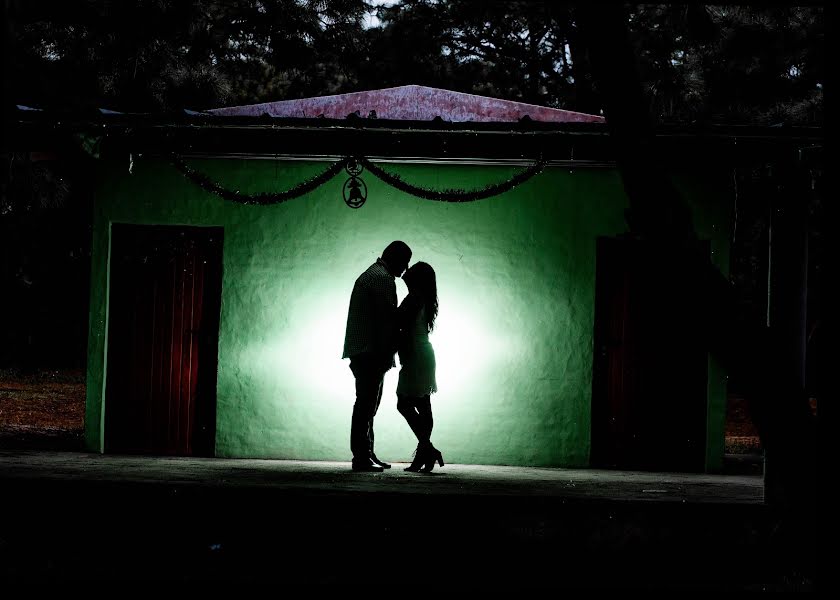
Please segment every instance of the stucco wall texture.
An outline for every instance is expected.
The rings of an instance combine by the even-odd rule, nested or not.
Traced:
[[[347,362],[341,357],[348,302],[355,278],[375,260],[390,241],[400,238],[414,249],[412,261],[428,261],[438,274],[440,315],[431,339],[437,354],[439,391],[432,399],[435,421],[433,440],[449,463],[587,467],[589,455],[596,237],[623,233],[626,199],[617,170],[551,168],[504,195],[469,203],[434,202],[405,195],[364,172],[369,192],[366,204],[355,211],[343,203],[341,189],[346,176],[340,175],[308,195],[268,207],[237,205],[204,191],[163,161],[143,158],[129,175],[123,160],[104,169],[95,204],[86,439],[90,449],[103,450],[109,235],[111,223],[219,226],[224,228],[222,303],[218,354],[216,455],[222,457],[255,457],[316,460],[350,460],[349,434],[355,384]],[[322,171],[326,164],[289,161],[207,159],[189,163],[228,188],[251,193],[286,189]],[[708,175],[680,180],[694,206],[707,204],[696,222],[700,236],[712,240],[713,259],[724,272],[728,263],[728,216],[725,191]],[[425,187],[474,189],[509,178],[517,167],[382,164],[408,181]],[[383,399],[375,423],[377,455],[386,460],[408,461],[417,442],[396,408],[397,367],[386,375]],[[713,464],[722,445],[725,378],[720,369],[711,369],[708,460]],[[399,300],[408,292],[401,280],[396,280]]]

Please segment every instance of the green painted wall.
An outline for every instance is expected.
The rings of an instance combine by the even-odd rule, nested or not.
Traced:
[[[303,197],[270,207],[240,206],[204,192],[164,162],[144,158],[129,176],[126,161],[104,163],[97,197],[94,227],[86,437],[89,448],[102,450],[109,233],[111,222],[224,226],[224,272],[220,329],[216,450],[218,456],[349,461],[349,426],[354,397],[353,376],[341,356],[347,307],[354,280],[394,238],[406,241],[414,250],[413,260],[428,261],[438,272],[440,315],[432,340],[437,353],[439,393],[432,397],[435,419],[434,441],[450,462],[544,466],[587,466],[589,453],[592,350],[596,236],[623,233],[626,199],[617,171],[552,168],[503,196],[462,204],[432,202],[401,194],[367,173],[368,201],[360,210],[349,209],[341,198],[342,175]],[[229,188],[251,193],[285,189],[323,170],[323,163],[216,159],[190,163]],[[476,188],[505,179],[518,170],[512,167],[422,165],[385,165],[408,181],[433,188]],[[411,431],[396,410],[397,368],[386,374],[384,397],[376,420],[377,454],[385,459],[409,461],[415,445]],[[729,241],[718,213],[697,220],[701,237],[711,237],[721,267]],[[718,416],[724,396],[710,399],[710,418]],[[710,197],[698,186],[691,202]],[[397,280],[398,298],[405,297],[405,284]],[[700,184],[680,176],[690,187]]]

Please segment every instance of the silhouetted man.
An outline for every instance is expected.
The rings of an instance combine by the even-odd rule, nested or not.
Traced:
[[[355,378],[356,398],[352,414],[351,433],[352,468],[356,471],[380,471],[391,466],[379,460],[374,451],[374,438],[373,421],[381,400],[384,375],[388,370],[396,365],[394,359],[397,345],[398,329],[396,317],[397,302],[395,279],[405,272],[412,254],[408,245],[400,241],[393,241],[384,251],[380,258],[356,279],[349,304],[343,356],[350,359],[350,367]]]

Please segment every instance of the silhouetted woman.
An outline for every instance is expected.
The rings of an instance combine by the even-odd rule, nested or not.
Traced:
[[[397,389],[398,402],[397,407],[408,423],[418,440],[413,461],[405,470],[431,472],[436,461],[442,467],[444,463],[442,455],[431,443],[431,435],[433,424],[430,396],[437,391],[435,372],[435,354],[428,335],[433,330],[438,311],[438,301],[435,271],[427,263],[417,262],[407,270],[403,278],[410,292],[398,308],[398,318],[400,326],[399,356],[401,367]]]

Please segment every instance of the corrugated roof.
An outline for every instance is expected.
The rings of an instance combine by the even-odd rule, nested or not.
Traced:
[[[526,117],[534,121],[558,123],[581,122],[604,122],[604,118],[600,116],[487,97],[418,85],[408,85],[397,87],[335,95],[212,109],[208,113],[223,116],[260,116],[265,114],[274,117],[314,118],[318,117],[341,119],[354,115],[362,117],[395,120],[425,121],[439,118],[448,122],[516,122]]]

